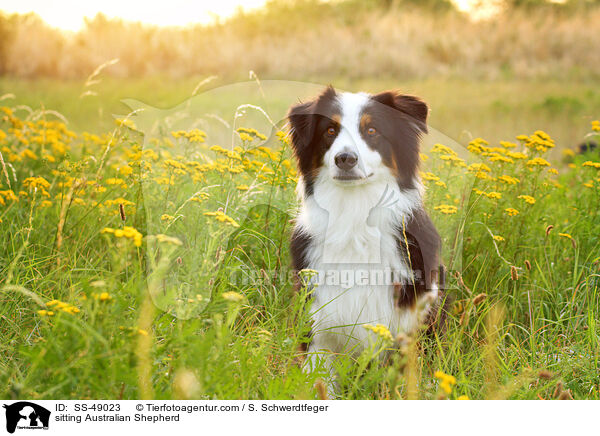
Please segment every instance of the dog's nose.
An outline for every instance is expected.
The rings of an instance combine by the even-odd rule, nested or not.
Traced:
[[[357,153],[344,151],[337,154],[334,159],[337,167],[344,170],[349,170],[356,166],[358,159]]]

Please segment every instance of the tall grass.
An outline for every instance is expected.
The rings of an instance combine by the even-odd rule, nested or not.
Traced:
[[[76,134],[49,113],[4,107],[0,111],[0,151],[3,163],[0,175],[0,229],[4,242],[0,247],[0,396],[19,398],[312,398],[325,396],[319,371],[309,375],[301,370],[299,347],[309,331],[307,288],[295,294],[288,276],[290,219],[295,211],[294,189],[296,176],[286,135],[243,129],[233,131],[234,147],[215,146],[210,135],[195,127],[174,130],[165,124],[143,139],[129,121],[120,121],[114,131],[104,135]],[[470,142],[468,154],[438,144],[423,151],[423,177],[427,185],[427,206],[445,240],[445,261],[452,272],[447,282],[452,303],[446,336],[382,339],[357,358],[339,356],[335,365],[340,376],[340,398],[522,398],[600,398],[597,375],[599,370],[598,288],[600,185],[598,156],[577,156],[569,166],[552,165],[544,159],[555,144],[544,132],[536,132],[510,143],[488,144],[479,138]],[[372,358],[383,348],[392,350],[386,363]],[[463,244],[454,243],[458,228]]]
[[[116,77],[136,77],[161,74],[174,78],[195,75],[216,75],[230,79],[241,79],[251,69],[265,79],[329,79],[342,76],[352,79],[377,76],[400,80],[438,76],[481,78],[517,77],[528,78],[547,76],[566,78],[597,77],[600,72],[599,43],[594,31],[600,19],[600,9],[596,6],[576,8],[545,7],[531,8],[511,7],[491,20],[476,21],[450,7],[429,8],[412,1],[384,2],[365,2],[349,1],[335,2],[298,1],[294,2],[269,2],[264,9],[238,14],[229,19],[212,25],[183,28],[161,28],[109,19],[101,15],[86,21],[85,28],[74,34],[64,34],[47,26],[34,16],[0,17],[0,31],[6,35],[0,42],[0,73],[19,77],[86,78],[96,66],[115,58],[121,60],[106,71]]]

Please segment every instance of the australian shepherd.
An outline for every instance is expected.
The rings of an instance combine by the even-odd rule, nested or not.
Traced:
[[[428,107],[420,98],[393,92],[385,92],[374,95],[363,93],[340,93],[329,86],[316,99],[293,106],[288,113],[292,144],[300,174],[298,189],[301,204],[291,242],[293,266],[295,270],[313,270],[311,315],[313,322],[307,362],[311,369],[320,358],[331,372],[333,356],[340,353],[358,354],[379,338],[373,329],[364,328],[365,324],[385,326],[394,336],[413,333],[421,326],[432,322],[440,301],[440,238],[423,205],[423,188],[419,176],[419,145],[421,135],[427,132]]]

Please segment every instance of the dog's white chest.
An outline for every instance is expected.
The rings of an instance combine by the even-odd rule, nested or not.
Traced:
[[[363,324],[383,324],[394,334],[412,329],[417,320],[410,309],[399,311],[394,304],[394,283],[409,280],[412,273],[402,257],[398,244],[403,220],[411,211],[405,207],[409,200],[401,201],[399,192],[394,193],[396,200],[391,206],[380,201],[384,186],[374,186],[371,191],[364,189],[349,192],[345,189],[344,196],[333,190],[316,190],[315,195],[304,204],[297,222],[311,238],[311,243],[306,253],[308,267],[319,272],[316,288],[313,292],[312,314],[314,338],[325,347],[337,352],[350,351],[360,352],[369,342],[370,333],[364,328]]]

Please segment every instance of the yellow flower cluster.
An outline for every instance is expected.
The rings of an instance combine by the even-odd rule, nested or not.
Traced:
[[[483,191],[476,188],[473,188],[473,193],[474,191],[477,195],[484,196],[491,199],[500,199],[502,198],[502,194],[498,192],[494,191],[488,192]]]
[[[222,295],[223,299],[227,300],[227,301],[236,303],[241,301],[245,298],[244,297],[243,295],[237,292],[233,291],[227,291],[229,292],[224,292]]]
[[[93,293],[91,294],[92,298],[93,298],[100,301],[105,302],[112,300],[112,296],[107,292],[104,292],[100,293]]]
[[[592,130],[596,132],[600,132],[600,120],[595,120],[591,122],[591,124]]]
[[[214,145],[210,147],[210,150],[224,155],[231,159],[233,159],[241,161],[242,159],[241,155],[239,153],[241,150],[240,146],[233,150],[228,150],[218,145]],[[237,150],[236,149],[240,149],[239,151]]]
[[[19,201],[18,197],[16,196],[12,190],[2,190],[4,191],[0,191],[0,205],[6,205],[6,201]],[[26,195],[28,194],[26,193],[22,193]]]
[[[264,135],[255,130],[257,129],[240,127],[237,131],[243,141],[251,141],[255,138],[257,138],[264,141],[268,138]]]
[[[198,193],[197,193],[189,200],[193,202],[201,203],[209,198],[210,196],[208,193],[204,192],[200,192]]]
[[[468,170],[472,172],[481,172],[479,171],[487,172],[491,172],[491,168],[485,164],[483,163],[474,163],[468,166]]]
[[[421,173],[421,176],[422,180],[429,181],[439,181],[440,179],[439,177],[434,174],[430,172],[423,172],[425,173]]]
[[[435,143],[431,151],[432,153],[449,154],[447,155],[457,156],[456,152],[450,148],[444,145],[437,143]]]
[[[171,134],[175,139],[180,138],[185,138],[192,142],[197,142],[201,143],[205,142],[206,136],[207,136],[205,132],[198,129],[193,129],[189,131],[180,130],[171,132]]]
[[[520,195],[516,198],[524,200],[526,203],[531,204],[535,204],[536,202],[535,198],[531,196],[527,195]]]
[[[546,160],[540,157],[536,157],[532,159],[527,161],[526,165],[531,167],[534,166],[550,166],[551,164]]]
[[[519,211],[513,208],[506,208],[505,210],[509,216],[515,216],[519,214]]]
[[[583,163],[582,166],[587,167],[592,167],[598,169],[600,169],[600,162],[597,162],[587,161]]]
[[[23,182],[23,186],[30,190],[34,190],[39,189],[43,196],[50,197],[50,195],[47,191],[50,187],[50,183],[42,177],[27,177]]]
[[[80,310],[76,307],[68,303],[57,300],[52,300],[46,303],[47,307],[62,311],[66,313],[72,314],[76,314],[80,312]]]
[[[385,325],[381,324],[371,325],[373,324],[364,324],[363,327],[364,328],[374,333],[383,339],[387,341],[392,341],[393,337],[391,333],[387,327]]]
[[[523,143],[527,147],[541,152],[545,152],[549,149],[555,147],[555,143],[547,133],[540,130],[538,130],[533,134],[529,136],[525,135],[520,135],[516,138]]]
[[[234,227],[239,227],[239,224],[232,218],[227,215],[222,211],[219,210],[215,212],[205,212],[204,215],[207,216],[213,217],[218,221],[227,224],[231,225]]]
[[[498,177],[498,180],[510,185],[515,185],[521,182],[517,178],[507,175],[502,175]]]
[[[140,247],[142,244],[143,235],[138,231],[134,228],[129,226],[124,226],[123,229],[119,229],[105,228],[100,232],[103,233],[113,234],[115,237],[128,239],[133,241],[136,247]]]
[[[446,374],[439,370],[434,373],[434,377],[440,380],[440,387],[448,396],[452,391],[452,386],[456,385],[456,379],[454,376]]]
[[[436,210],[444,214],[449,215],[456,214],[458,210],[456,206],[444,204],[433,207],[435,211]]]
[[[500,145],[504,147],[505,148],[509,149],[514,148],[517,146],[515,143],[506,141],[500,141]]]

